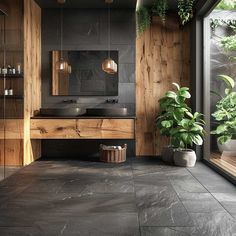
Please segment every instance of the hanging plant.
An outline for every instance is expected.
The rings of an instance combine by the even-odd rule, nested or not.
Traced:
[[[193,8],[194,0],[178,0],[178,14],[180,18],[182,26],[183,24],[184,26],[187,22],[191,21],[190,20],[193,16]]]
[[[154,0],[152,11],[153,13],[158,15],[160,18],[163,24],[165,24],[167,9],[168,11],[168,4],[167,0]]]
[[[143,6],[142,6],[137,10],[136,15],[137,13],[137,27],[138,35],[141,35],[148,27],[149,29],[149,27],[151,23],[151,18],[148,8],[147,8]]]

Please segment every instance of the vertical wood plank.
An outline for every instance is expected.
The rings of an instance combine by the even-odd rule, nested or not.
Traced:
[[[172,89],[172,83],[176,82],[184,86],[189,86],[190,76],[190,41],[189,43],[190,32],[189,25],[184,28],[179,28],[178,21],[174,16],[168,16],[166,26],[163,26],[158,18],[154,18],[151,27],[141,36],[137,38],[136,43],[136,114],[137,118],[136,125],[136,156],[142,156],[151,155],[149,156],[159,155],[163,146],[167,144],[168,140],[160,136],[155,127],[155,118],[159,111],[159,105],[158,101],[168,90]]]
[[[24,0],[24,165],[28,164],[40,157],[41,153],[41,145],[40,141],[33,141],[34,143],[31,142],[30,137],[30,117],[34,115],[33,112],[41,107],[41,10],[39,6],[32,0]]]

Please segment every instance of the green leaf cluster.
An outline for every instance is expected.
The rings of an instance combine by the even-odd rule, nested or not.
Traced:
[[[150,27],[151,21],[151,17],[149,13],[149,9],[143,6],[141,6],[137,11],[136,13],[137,17],[137,27],[138,35],[141,35],[146,29]]]
[[[204,133],[203,124],[204,126],[204,121],[199,118],[203,115],[197,112],[193,114],[192,113],[191,109],[186,102],[191,96],[189,92],[189,88],[185,87],[181,87],[177,84],[173,83],[177,91],[167,91],[164,97],[159,100],[160,108],[160,112],[156,119],[156,127],[160,130],[160,134],[167,137],[171,138],[171,144],[177,147],[183,148],[189,146],[193,146],[193,144],[202,145]]]
[[[216,106],[216,110],[212,115],[219,124],[211,133],[217,135],[217,141],[221,144],[222,144],[233,138],[234,140],[236,137],[236,92],[233,91],[235,84],[234,79],[226,75],[219,75],[218,78],[224,82],[226,86],[225,92],[224,96],[218,95],[222,98],[217,102]],[[217,94],[216,92],[213,93]]]
[[[167,10],[168,10],[168,1],[166,0],[154,0],[153,7],[152,6],[152,11],[153,13],[158,15],[160,18],[163,24],[165,23]]]
[[[216,9],[223,10],[236,10],[236,1],[234,0],[223,0],[217,5]]]
[[[227,36],[223,37],[220,41],[220,46],[226,51],[236,51],[236,35],[231,35],[233,36]]]
[[[187,22],[191,21],[190,20],[193,16],[193,8],[194,0],[178,0],[178,14],[180,18],[182,26],[183,24],[184,26]]]

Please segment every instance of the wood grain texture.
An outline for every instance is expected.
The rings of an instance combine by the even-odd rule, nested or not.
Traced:
[[[40,109],[41,105],[41,10],[39,6],[32,0],[24,0],[24,165],[28,164],[40,157],[41,153],[41,144],[39,140],[33,146],[30,139],[30,117],[34,115],[34,111]]]
[[[21,166],[23,162],[23,139],[15,139],[17,140],[11,139],[5,139],[5,142],[2,138],[0,141],[0,165],[13,166]]]
[[[6,139],[10,139],[14,140],[23,139],[23,127],[24,123],[23,119],[0,119],[0,140]],[[4,128],[5,125],[5,130]]]
[[[190,36],[190,29],[188,25],[183,28],[179,28],[178,19],[172,16],[167,18],[167,26],[165,27],[161,24],[159,22],[158,18],[154,18],[151,27],[141,36],[137,38],[136,43],[136,114],[137,118],[136,125],[136,155],[139,156],[152,155],[150,156],[159,155],[163,146],[167,144],[167,139],[160,137],[160,136],[155,127],[155,118],[159,111],[159,107],[158,100],[169,90],[173,88],[171,83],[176,82],[184,86],[189,86],[190,76],[190,44],[189,40]]]
[[[69,93],[69,80],[70,74],[66,73],[58,73],[57,69],[56,68],[56,62],[59,61],[60,57],[60,51],[52,51],[52,95],[68,95]],[[66,51],[65,50],[64,55],[65,59],[68,60],[68,56]]]
[[[34,139],[134,139],[134,119],[31,119],[31,138]]]

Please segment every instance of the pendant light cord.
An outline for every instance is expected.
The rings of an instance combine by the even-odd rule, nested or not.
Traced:
[[[6,168],[5,170],[6,162],[6,110],[5,112],[6,106],[6,99],[5,95],[6,85],[6,74],[4,71],[3,78],[4,95],[3,98],[3,166],[4,174],[3,172],[4,179],[6,176]],[[3,68],[6,69],[6,17],[4,14],[3,19]]]
[[[61,50],[61,61],[63,58],[63,7],[61,4],[60,15],[60,22],[61,36],[60,48]]]
[[[111,42],[110,37],[111,39],[110,32],[110,3],[108,3],[108,57],[110,60],[110,56],[111,44],[110,46]]]

